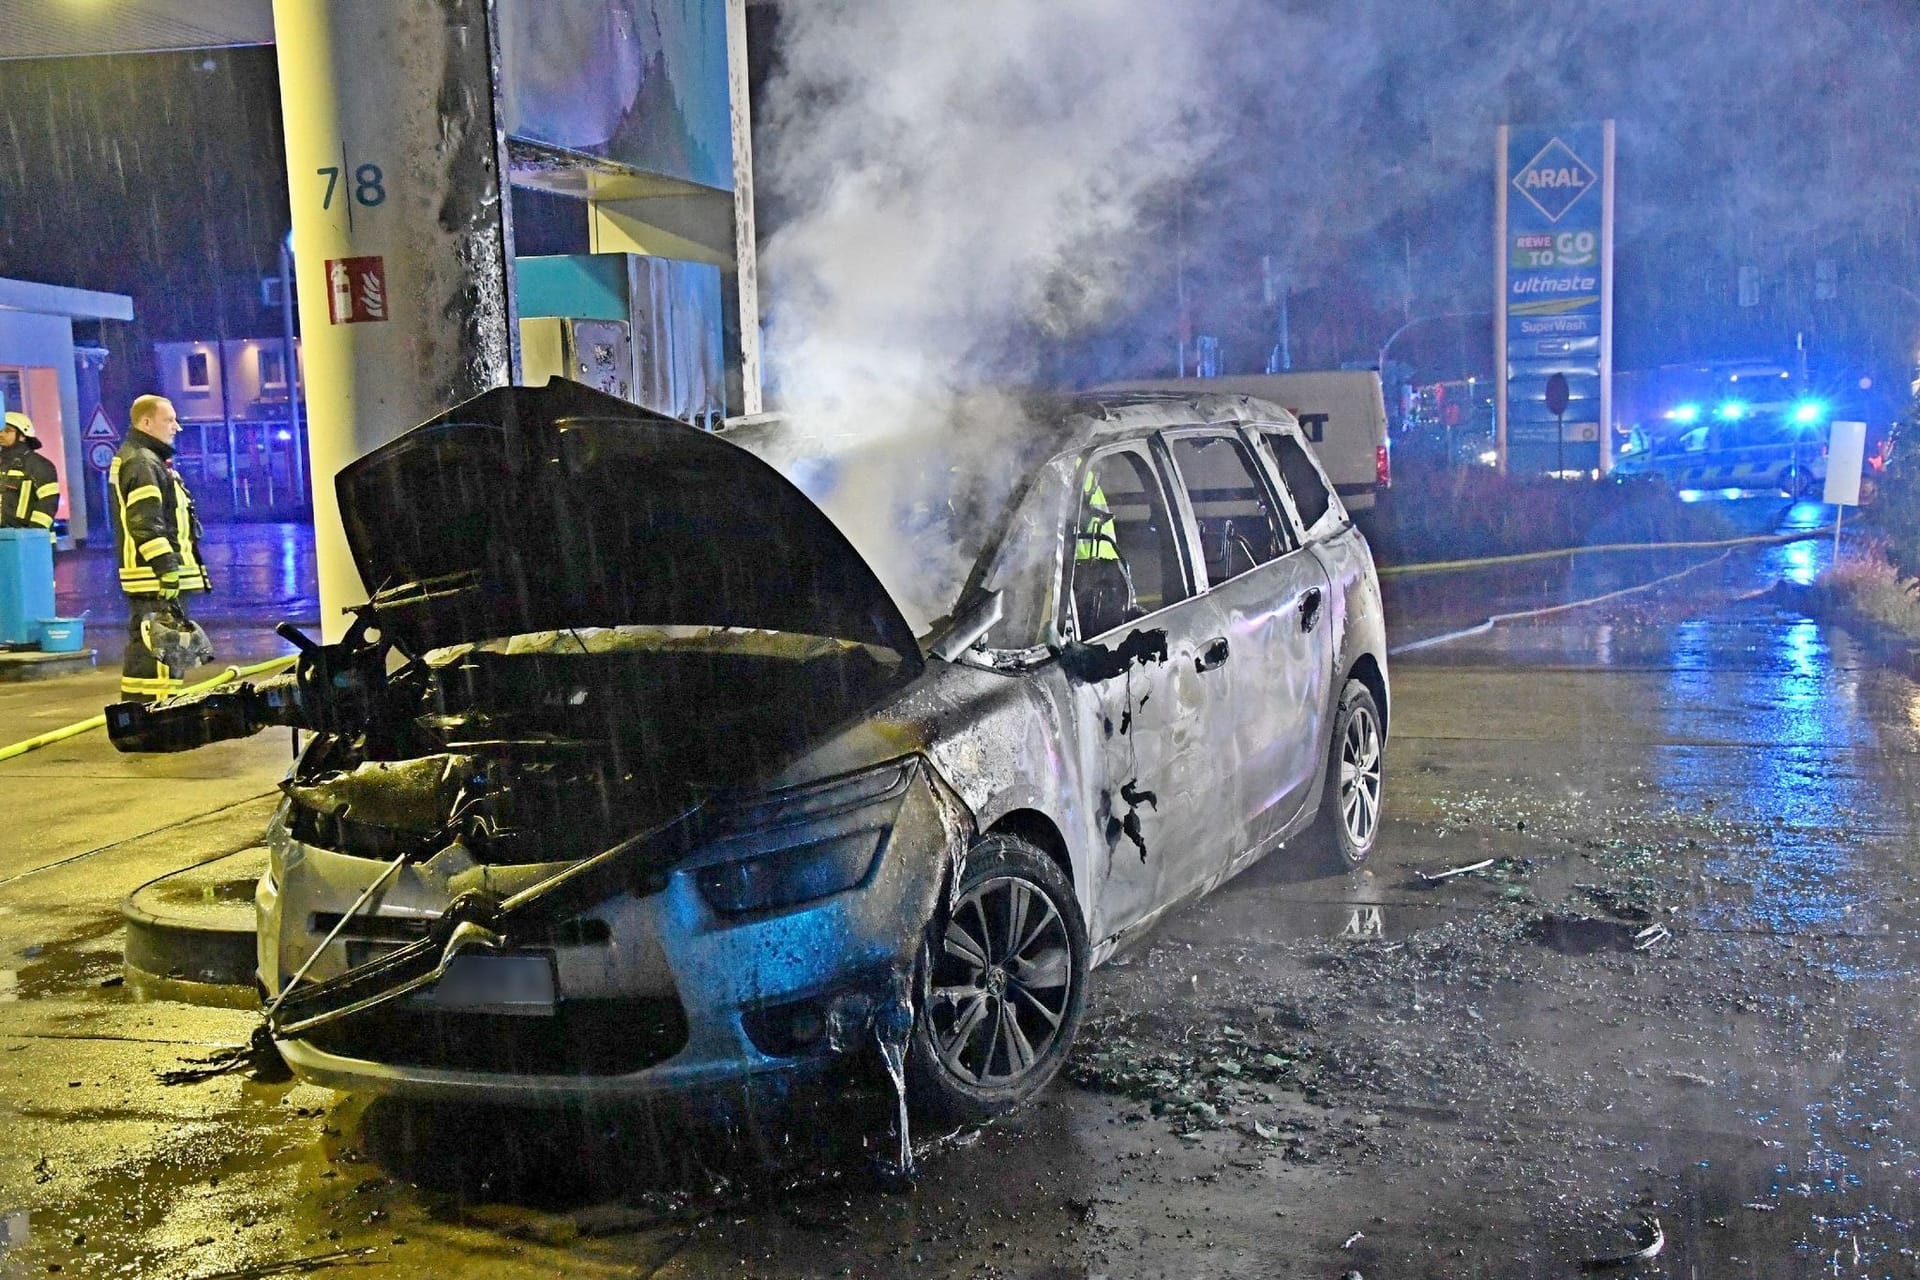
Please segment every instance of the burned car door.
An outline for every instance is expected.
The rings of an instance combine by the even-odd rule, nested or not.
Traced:
[[[1245,440],[1229,426],[1166,433],[1167,445],[1196,528],[1209,601],[1230,647],[1220,675],[1227,713],[1215,743],[1219,777],[1234,779],[1220,794],[1237,802],[1237,837],[1227,855],[1252,851],[1297,815],[1310,798],[1318,767],[1332,664],[1329,582],[1320,562],[1302,546]]]
[[[1208,677],[1208,647],[1219,639],[1194,599],[1178,521],[1148,447],[1143,442],[1099,450],[1083,470],[1064,601],[1074,640],[1061,655],[1074,706],[1083,767],[1102,841],[1095,851],[1098,918],[1109,937],[1162,908],[1227,839],[1217,806],[1197,800],[1218,787],[1215,763],[1206,748],[1215,720],[1215,682]]]

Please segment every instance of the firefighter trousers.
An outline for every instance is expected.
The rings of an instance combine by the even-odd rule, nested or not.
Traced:
[[[183,687],[184,681],[158,660],[147,647],[142,635],[142,622],[151,615],[163,611],[170,603],[185,615],[183,601],[168,602],[156,596],[128,596],[129,623],[123,659],[120,691],[123,700],[145,703],[173,695]]]

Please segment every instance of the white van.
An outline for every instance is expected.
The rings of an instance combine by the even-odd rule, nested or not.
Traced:
[[[1169,379],[1118,384],[1106,389],[1160,390],[1192,395],[1212,393],[1249,395],[1292,411],[1348,511],[1371,510],[1378,492],[1388,487],[1391,479],[1387,421],[1380,375],[1373,370],[1341,370],[1193,379]]]

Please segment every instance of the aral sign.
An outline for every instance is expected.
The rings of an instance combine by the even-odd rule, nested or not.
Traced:
[[[1498,452],[1503,468],[1522,472],[1606,470],[1611,462],[1606,424],[1611,414],[1613,123],[1501,128],[1498,145],[1496,308]],[[1544,395],[1548,380],[1557,373],[1566,377],[1570,397],[1564,415],[1549,412]]]

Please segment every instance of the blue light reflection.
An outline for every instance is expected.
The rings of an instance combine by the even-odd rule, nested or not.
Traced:
[[[1758,629],[1730,631],[1727,623],[1698,618],[1673,630],[1666,705],[1667,730],[1676,745],[1665,752],[1662,766],[1678,795],[1699,797],[1708,822],[1738,824],[1710,843],[1709,879],[1724,886],[1744,886],[1743,894],[1721,898],[1705,909],[1712,923],[1728,928],[1766,928],[1789,933],[1833,928],[1864,901],[1865,889],[1841,815],[1867,815],[1877,808],[1849,754],[1865,730],[1856,711],[1856,678],[1834,664],[1832,651],[1818,622],[1787,616]],[[1780,547],[1783,573],[1796,581],[1811,581],[1821,562],[1821,543]],[[1765,748],[1725,741],[1722,734],[1758,735]],[[1745,660],[1728,663],[1726,655],[1745,652]]]

